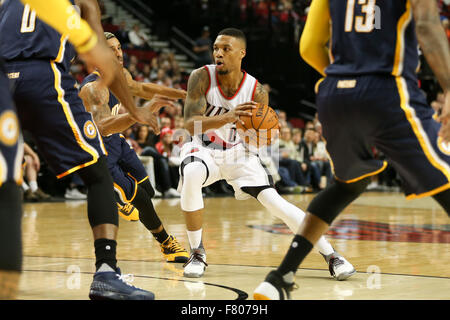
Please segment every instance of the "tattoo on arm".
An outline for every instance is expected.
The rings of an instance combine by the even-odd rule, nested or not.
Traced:
[[[82,99],[87,110],[92,113],[95,122],[98,123],[102,120],[106,118],[111,116],[111,112],[108,105],[109,99],[109,92],[107,88],[101,88],[94,82],[92,82],[83,87],[82,91],[80,92],[80,96]]]
[[[268,105],[269,103],[269,97],[268,92],[267,92],[262,84],[258,82],[257,85],[254,95],[253,101],[254,99],[254,101],[263,105]]]
[[[184,117],[186,121],[195,116],[202,116],[206,110],[206,106],[207,104],[205,94],[207,88],[209,84],[209,78],[207,72],[208,71],[203,68],[192,71],[188,81],[187,95],[184,108]]]

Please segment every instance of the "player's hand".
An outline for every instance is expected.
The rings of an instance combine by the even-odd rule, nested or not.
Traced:
[[[174,106],[174,102],[172,99],[159,95],[155,95],[151,100],[145,103],[143,107],[139,108],[136,108],[136,113],[134,116],[135,120],[140,123],[147,124],[150,128],[155,134],[159,134],[160,130],[157,118],[157,114],[161,108],[168,106]]]
[[[439,132],[439,136],[442,138],[445,143],[450,143],[450,91],[444,94],[444,98],[440,116],[439,115],[438,120],[441,124],[441,128]]]
[[[253,116],[251,111],[256,108],[257,108],[258,103],[251,101],[252,102],[247,102],[239,105],[229,112],[225,114],[228,120],[228,122],[235,123],[239,121],[244,126],[244,122],[240,119],[240,117],[245,116],[249,117]]]
[[[102,84],[108,87],[112,82],[115,76],[117,71],[121,68],[116,58],[113,54],[112,50],[106,46],[103,42],[100,41],[89,51],[78,55],[86,64],[89,73],[98,70],[101,75],[101,80]]]
[[[153,98],[144,104],[144,107],[149,109],[152,113],[158,113],[161,108],[166,107],[175,107],[174,100],[175,99],[157,94],[153,96]]]

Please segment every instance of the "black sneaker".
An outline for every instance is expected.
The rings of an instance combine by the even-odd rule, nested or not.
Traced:
[[[294,282],[290,283],[285,282],[281,274],[276,270],[272,270],[266,277],[265,281],[260,284],[254,291],[253,296],[255,300],[290,300],[291,298],[290,292],[296,288],[296,284]]]
[[[140,289],[129,284],[125,280],[125,276],[121,275],[121,271],[117,267],[116,272],[112,271],[102,272],[96,272],[94,275],[90,290],[89,297],[92,300],[155,300],[155,295],[151,292]]]

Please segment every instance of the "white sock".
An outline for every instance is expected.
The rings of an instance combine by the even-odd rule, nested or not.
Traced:
[[[260,203],[274,215],[283,221],[289,228],[294,234],[296,234],[306,215],[301,209],[290,203],[280,196],[275,189],[269,188],[260,192],[257,198]],[[333,253],[334,251],[330,243],[322,236],[316,244],[317,249],[323,254],[326,255]]]
[[[29,184],[30,187],[32,192],[34,193],[34,192],[38,190],[38,188],[37,181],[30,181]]]
[[[27,191],[29,188],[28,184],[24,181],[22,181],[22,187],[24,191]]]
[[[114,272],[116,271],[112,269],[108,264],[104,263],[103,263],[97,271],[98,272],[109,272],[114,271]]]
[[[319,251],[321,253],[324,255],[328,255],[333,253],[334,251],[333,247],[331,245],[326,239],[323,235],[317,242],[315,246]]]
[[[202,239],[202,228],[200,229],[195,231],[191,231],[187,230],[187,233],[191,249],[198,249],[200,246]]]

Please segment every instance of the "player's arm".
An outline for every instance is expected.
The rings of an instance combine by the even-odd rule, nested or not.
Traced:
[[[435,1],[421,0],[410,0],[415,20],[417,37],[423,53],[440,84],[444,92],[444,102],[442,106],[441,114],[438,119],[442,124],[439,134],[446,142],[450,142],[450,50],[448,40],[442,27],[439,17],[439,11]]]
[[[325,69],[330,64],[330,60],[327,47],[330,37],[330,21],[329,0],[313,0],[310,9],[305,26],[300,41],[300,54],[303,59],[316,70],[320,73],[325,76]]]
[[[255,91],[254,97],[253,99],[254,101],[263,105],[269,105],[269,97],[268,92],[267,92],[262,84],[258,82]]]
[[[140,108],[136,107],[134,100],[127,85],[127,81],[122,71],[122,68],[115,57],[113,59],[115,65],[113,69],[114,73],[114,77],[110,83],[109,88],[122,104],[129,113],[132,118],[137,122],[148,124],[155,133],[159,133],[159,128],[154,114],[147,108]],[[101,14],[100,9],[96,0],[76,0],[76,4],[81,8],[81,17],[86,20],[97,35],[98,40],[103,46],[107,47],[106,41],[103,28],[101,24]],[[109,55],[113,56],[111,51],[108,47],[109,51]]]
[[[172,88],[152,83],[146,83],[135,81],[132,77],[129,71],[124,68],[123,71],[132,95],[148,100],[152,99],[154,96],[156,94],[168,97],[174,99],[186,99],[186,91]]]
[[[202,133],[212,129],[216,129],[221,127],[228,123],[233,123],[239,120],[239,115],[251,115],[251,113],[245,111],[255,106],[256,103],[251,102],[238,106],[233,110],[225,114],[211,117],[204,116],[206,109],[207,103],[205,95],[207,89],[209,85],[209,77],[208,72],[204,67],[193,71],[189,77],[187,95],[184,108],[185,127],[191,135]]]
[[[94,81],[84,85],[79,94],[87,111],[91,113],[98,128],[101,135],[106,136],[111,134],[123,132],[135,123],[134,119],[131,118],[128,113],[116,115],[112,115],[108,105],[109,99],[109,90],[98,81]]]

